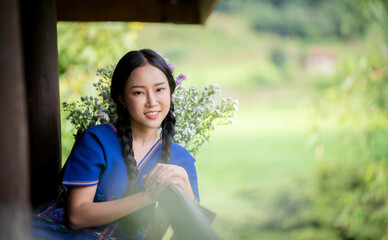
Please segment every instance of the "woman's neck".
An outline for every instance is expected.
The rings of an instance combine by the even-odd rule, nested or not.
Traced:
[[[160,137],[160,133],[157,129],[151,130],[153,129],[149,129],[149,131],[140,131],[136,130],[132,131],[133,144],[133,148],[134,156],[137,162],[138,165],[140,162],[144,157],[150,149],[156,142]]]
[[[132,129],[132,133],[133,143],[139,146],[147,146],[150,144],[154,144],[160,137],[160,131],[159,133],[158,129],[140,130]]]

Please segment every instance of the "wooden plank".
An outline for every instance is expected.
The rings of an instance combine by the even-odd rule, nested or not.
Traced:
[[[195,240],[199,239],[204,240],[218,240],[222,239],[212,230],[211,223],[215,217],[213,213],[208,210],[203,209],[189,198],[183,191],[183,190],[175,185],[169,185],[160,197],[158,202],[164,216],[171,225],[171,226],[174,231],[174,240]]]
[[[25,97],[25,87],[23,71],[23,66],[18,1],[10,0],[2,0],[0,3],[0,97],[0,107],[1,111],[0,118],[0,193],[0,239],[16,240],[21,239],[29,239],[29,232],[30,206],[29,202],[28,141],[27,112]]]
[[[109,1],[103,0],[96,0],[92,1],[88,0],[57,0],[57,15],[58,21],[127,21],[150,22],[175,23],[186,24],[203,24],[219,0],[140,0],[113,0]]]
[[[148,227],[147,234],[146,232],[145,240],[162,240],[167,231],[170,225],[170,224],[164,215],[161,206],[163,206],[163,200],[163,196],[160,201],[162,202],[162,205],[160,205],[156,207],[154,215]],[[207,223],[210,225],[205,227],[208,229],[213,222],[216,216],[213,212],[199,205],[193,209],[199,210],[202,214],[201,215],[206,217]],[[171,210],[177,212],[179,208],[179,207],[178,207]],[[178,237],[174,236],[170,240],[174,240]],[[176,186],[172,186],[170,187],[176,188]],[[168,211],[172,209],[170,209],[166,210]],[[165,197],[164,197],[165,200],[167,198]],[[168,190],[166,191],[170,191],[172,190]]]
[[[29,126],[30,158],[31,174],[31,196],[32,206],[36,207],[44,202],[55,198],[58,194],[57,176],[61,163],[60,130],[60,113],[58,63],[55,0],[21,0],[22,23],[25,75],[27,90],[27,99]]]

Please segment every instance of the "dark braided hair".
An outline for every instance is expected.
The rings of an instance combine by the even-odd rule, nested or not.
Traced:
[[[123,155],[127,168],[127,172],[129,180],[127,190],[128,194],[136,192],[135,182],[138,172],[136,165],[136,161],[134,157],[132,131],[130,124],[130,118],[127,109],[120,103],[119,98],[120,96],[124,96],[124,90],[128,79],[133,70],[139,67],[146,65],[147,63],[157,68],[163,72],[167,78],[170,89],[170,96],[174,91],[176,86],[174,78],[168,65],[162,57],[154,51],[149,49],[144,49],[137,51],[130,51],[122,57],[116,66],[112,77],[111,92],[111,96],[116,105],[116,110],[118,118],[116,125],[123,149]],[[172,101],[172,97],[170,97],[170,108],[166,117],[162,122],[162,153],[160,161],[162,163],[168,163],[171,155],[171,147],[172,141],[175,131],[175,125],[174,106]]]
[[[171,99],[169,112],[165,118],[162,122],[162,142],[163,140],[162,147],[162,153],[160,162],[163,163],[169,163],[169,160],[171,156],[171,147],[172,139],[175,133],[175,124],[176,120],[174,114],[174,105]]]

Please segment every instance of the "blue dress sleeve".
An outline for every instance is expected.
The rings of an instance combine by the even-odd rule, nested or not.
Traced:
[[[194,163],[196,161],[188,151],[188,150],[177,144],[173,143],[172,146],[172,155],[170,159],[170,163],[173,164],[178,165],[184,168],[187,172],[192,189],[198,203],[200,199],[199,195],[198,184],[197,173],[196,168]]]
[[[98,184],[101,172],[106,168],[106,164],[104,150],[97,136],[93,132],[88,129],[83,135],[74,145],[70,155],[64,167],[63,174],[62,185],[66,190],[66,186],[89,186]]]
[[[194,159],[194,160],[191,164],[187,164],[187,166],[183,167],[186,169],[189,179],[192,189],[197,201],[199,202],[200,200],[199,196],[198,183],[196,168],[194,164],[195,160],[193,157],[190,157]]]

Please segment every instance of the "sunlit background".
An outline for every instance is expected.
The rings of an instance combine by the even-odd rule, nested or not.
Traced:
[[[213,225],[218,234],[225,239],[388,239],[388,104],[388,4],[382,0],[221,0],[216,10],[210,17],[204,26],[137,23],[58,23],[58,37],[61,101],[75,101],[82,95],[94,95],[92,84],[97,80],[96,70],[117,62],[126,51],[142,48],[152,48],[164,54],[176,68],[176,73],[183,73],[189,78],[183,85],[202,87],[215,82],[222,86],[220,97],[232,97],[240,101],[238,116],[233,125],[217,128],[196,157],[202,205],[216,213],[217,217]],[[65,161],[74,141],[71,124],[65,119],[67,114],[62,111],[62,156]]]

